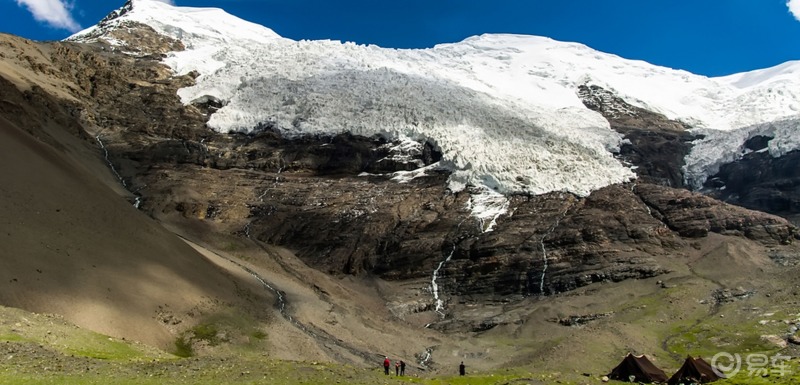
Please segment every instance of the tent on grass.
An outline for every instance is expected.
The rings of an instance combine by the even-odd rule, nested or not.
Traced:
[[[715,373],[711,365],[699,357],[695,358],[688,356],[679,370],[669,379],[668,384],[670,385],[687,384],[699,384],[712,382],[723,378]]]
[[[628,382],[653,383],[664,383],[669,380],[665,372],[657,367],[643,355],[639,356],[628,354],[619,365],[614,368],[608,376],[611,379]]]

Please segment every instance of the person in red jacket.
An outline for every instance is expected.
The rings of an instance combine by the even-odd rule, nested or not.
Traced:
[[[387,357],[386,357],[383,364],[384,368],[385,375],[387,375],[389,374],[390,362],[389,358]]]

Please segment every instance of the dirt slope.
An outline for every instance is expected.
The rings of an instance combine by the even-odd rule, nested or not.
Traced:
[[[63,107],[72,105],[69,100],[58,100],[38,87],[35,76],[20,76],[29,71],[7,59],[0,71],[0,207],[0,304],[38,312],[57,313],[80,326],[114,336],[137,340],[171,350],[176,330],[192,324],[199,317],[232,306],[243,305],[244,297],[252,301],[265,294],[254,283],[245,283],[206,259],[178,238],[138,211],[109,186],[114,186],[116,181],[103,163],[102,155],[72,116],[75,112]],[[3,52],[14,46],[16,58],[42,58],[36,44],[4,41]],[[253,290],[258,294],[242,296],[242,292]]]

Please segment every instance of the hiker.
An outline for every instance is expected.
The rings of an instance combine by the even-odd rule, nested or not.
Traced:
[[[464,376],[465,374],[465,366],[463,360],[459,366],[459,374],[460,376]]]
[[[400,362],[400,375],[403,376],[404,376],[405,368],[406,365],[404,361],[402,359]]]
[[[384,364],[383,362],[385,376],[389,374],[390,360],[387,358],[389,357],[385,357]]]
[[[399,361],[395,361],[395,375],[398,376],[400,375],[400,365]]]

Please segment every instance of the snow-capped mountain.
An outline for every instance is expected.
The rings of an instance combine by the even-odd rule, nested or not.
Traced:
[[[372,367],[376,351],[416,360],[429,374],[452,367],[455,349],[486,364],[487,370],[533,360],[556,362],[562,355],[540,357],[536,346],[570,346],[563,328],[603,319],[573,341],[597,335],[642,316],[641,325],[652,324],[652,310],[628,312],[657,294],[670,301],[655,281],[692,289],[692,312],[702,321],[720,305],[717,297],[744,283],[741,293],[772,292],[775,299],[790,298],[799,262],[800,218],[800,151],[790,151],[797,115],[790,115],[796,63],[730,78],[709,79],[598,53],[586,47],[537,37],[488,35],[424,50],[391,50],[330,42],[295,42],[216,10],[176,8],[152,1],[135,0],[71,42],[37,42],[6,34],[0,35],[0,156],[4,179],[0,204],[9,220],[0,221],[0,261],[0,305],[54,313],[108,335],[140,340],[172,351],[178,338],[213,355],[256,348],[259,355]],[[705,135],[695,147],[706,146],[707,165],[729,156],[743,159],[723,166],[705,185],[705,194],[685,190],[682,168],[695,136],[688,122]],[[223,331],[240,330],[216,348],[191,336],[193,326],[210,320]],[[702,86],[753,106],[719,113],[723,108],[697,95]],[[495,349],[498,335],[545,335],[522,348]],[[271,330],[281,338],[252,343],[252,330]],[[578,193],[508,194],[499,192],[568,190]],[[714,130],[710,122],[732,122],[728,130]],[[689,309],[684,305],[657,310],[673,314]],[[247,318],[244,330],[224,320]],[[397,138],[388,141],[341,131]],[[759,109],[760,92],[773,99]],[[448,190],[471,183],[461,194]],[[635,183],[606,185],[634,177]],[[652,349],[662,349],[654,333]]]
[[[169,54],[163,61],[178,73],[199,72],[196,85],[178,91],[184,104],[217,99],[224,105],[210,117],[209,125],[220,132],[251,131],[266,125],[289,134],[349,132],[368,136],[378,134],[390,138],[433,142],[443,153],[442,165],[451,168],[450,187],[458,191],[468,184],[488,187],[503,193],[567,191],[583,196],[598,188],[634,179],[634,172],[613,157],[623,139],[600,114],[585,107],[576,90],[581,85],[599,85],[631,104],[680,121],[704,135],[686,159],[685,176],[690,185],[698,187],[723,164],[742,155],[744,141],[755,135],[770,135],[769,153],[777,156],[800,147],[800,136],[794,134],[800,120],[800,62],[791,62],[769,69],[717,78],[710,78],[599,52],[581,44],[560,42],[544,37],[512,35],[484,35],[420,50],[400,50],[331,41],[296,41],[281,37],[269,29],[237,18],[218,9],[177,7],[153,0],[133,0],[99,24],[68,38],[77,41],[91,40],[127,21],[144,23],[163,34],[181,41],[187,49]]]

